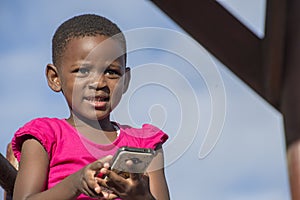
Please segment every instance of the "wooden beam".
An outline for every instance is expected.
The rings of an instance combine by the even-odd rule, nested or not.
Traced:
[[[216,1],[206,0],[197,1],[189,0],[183,2],[174,0],[151,0],[176,22],[188,33],[193,37],[218,59],[261,95],[264,96],[264,70],[262,66],[262,54],[261,52],[262,44],[260,39],[218,3]]]
[[[11,163],[0,153],[0,185],[10,196],[13,192],[13,190],[16,177],[17,173],[17,171]]]
[[[300,67],[299,68],[300,60],[300,23],[299,25],[300,15],[299,11],[300,5],[300,0],[290,0],[286,1],[287,5],[286,14],[286,36],[285,43],[286,41],[285,52],[283,78],[282,85],[283,83],[282,91],[282,95],[281,110],[284,116],[285,123],[286,137],[286,141],[289,147],[293,143],[300,140],[300,125],[299,121],[300,117],[300,91],[299,87]]]
[[[266,26],[265,36],[262,42],[263,46],[262,52],[264,75],[264,97],[274,106],[279,109],[281,102],[281,97],[283,74],[283,70],[285,51],[285,45],[286,23],[286,9],[287,5],[285,0],[267,0],[266,21]]]

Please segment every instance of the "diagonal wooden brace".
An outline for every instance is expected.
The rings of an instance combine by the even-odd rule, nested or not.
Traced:
[[[14,185],[17,173],[17,171],[11,163],[0,153],[0,185],[8,194],[12,194],[13,192]]]

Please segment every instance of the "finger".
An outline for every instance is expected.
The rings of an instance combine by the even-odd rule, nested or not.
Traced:
[[[98,186],[100,185],[98,185],[94,188],[93,187],[89,186],[90,185],[86,182],[84,182],[83,185],[83,193],[91,197],[103,196],[101,192],[101,188]],[[96,188],[97,188],[99,189],[94,189]]]
[[[139,173],[139,171],[137,171],[137,168],[136,170],[134,164],[132,160],[128,160],[127,159],[126,164],[128,168],[131,173],[130,172],[130,177],[133,181],[138,180],[140,179],[142,174]]]
[[[101,178],[103,179],[105,178],[105,174],[101,172],[101,169],[106,168],[107,170],[110,166],[108,162],[105,162],[110,160],[110,157],[105,157],[105,158],[98,160],[91,164],[90,169],[94,171],[95,171],[94,176],[95,177]]]
[[[100,179],[104,179],[108,176],[106,175],[107,173],[108,168],[104,167],[106,168],[101,168],[99,172],[97,172],[98,174],[94,177],[97,178],[98,178],[97,180],[97,182],[100,177]]]
[[[110,200],[116,199],[118,196],[116,194],[112,193],[107,193],[105,191],[103,195],[105,199]]]
[[[100,159],[97,160],[103,163],[108,163],[112,160],[113,156],[111,155],[109,155],[104,157]]]
[[[111,193],[113,192],[109,186],[108,184],[107,186],[107,182],[109,178],[107,177],[105,173],[106,173],[107,169],[103,168],[100,173],[101,173],[102,171],[105,176],[104,180],[103,178],[97,178],[96,176],[95,180],[96,179],[98,184],[101,186],[102,186],[101,191],[104,195],[105,191],[107,193]]]
[[[109,166],[109,162],[111,161],[112,157],[113,156],[109,155],[104,157],[100,159],[99,159],[91,164],[90,167],[90,169],[95,170],[99,170],[104,167],[108,168]]]
[[[100,169],[104,167],[104,163],[99,160],[96,161],[90,164],[89,169],[95,171],[100,171]]]
[[[130,173],[130,178],[134,181],[140,180],[143,174],[137,173]]]
[[[107,186],[114,191],[116,190],[121,191],[123,191],[127,184],[127,180],[120,176],[116,173],[114,171],[108,170],[107,169],[106,176],[107,176],[106,181]]]
[[[99,185],[107,188],[109,187],[107,184],[107,180],[102,178],[95,177],[96,180]]]
[[[107,176],[105,174],[101,173],[101,170],[96,176],[98,178],[103,179]]]
[[[109,200],[114,199],[118,197],[116,194],[117,194],[117,190],[113,187],[109,187],[106,183],[107,181],[103,179],[97,178],[98,184],[102,186],[101,189],[101,194],[103,195],[103,199]]]
[[[93,195],[91,193],[98,195],[101,193],[101,188],[97,181],[97,177],[95,177],[91,174],[93,173],[87,173],[84,177],[83,181],[83,185],[86,189],[87,192],[88,190],[89,195]]]

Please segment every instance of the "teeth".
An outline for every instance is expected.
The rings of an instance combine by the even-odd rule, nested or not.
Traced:
[[[108,99],[105,97],[91,97],[86,99],[90,100],[88,101],[105,101]]]
[[[105,99],[103,98],[97,97],[99,98],[94,98],[94,101],[101,101]]]

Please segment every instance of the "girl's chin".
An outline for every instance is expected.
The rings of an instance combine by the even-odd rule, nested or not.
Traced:
[[[98,112],[94,112],[94,114],[74,114],[74,117],[72,117],[76,122],[76,120],[85,121],[92,121],[90,122],[96,121],[100,121],[109,119],[110,113],[111,112],[102,112],[96,111]]]

